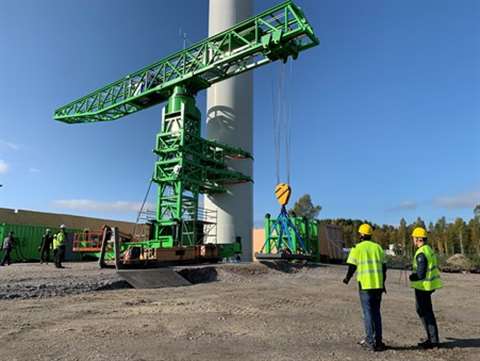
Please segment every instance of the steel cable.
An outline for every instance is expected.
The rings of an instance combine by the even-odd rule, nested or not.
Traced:
[[[277,76],[272,82],[273,131],[275,158],[276,174],[277,184],[280,183],[282,176],[282,162],[284,165],[284,170],[287,182],[290,184],[291,178],[291,144],[292,140],[291,118],[291,103],[289,100],[289,94],[287,86],[291,84],[292,78],[292,64],[288,67],[280,62]]]
[[[148,186],[147,191],[144,198],[138,213],[134,228],[132,236],[135,237],[137,226],[139,224],[140,218],[146,203],[150,192],[153,181],[154,173],[152,173],[152,177],[151,178]]]

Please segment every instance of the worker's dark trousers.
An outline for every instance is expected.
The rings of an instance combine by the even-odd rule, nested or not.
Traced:
[[[10,256],[12,249],[4,249],[4,256],[1,265],[4,266],[6,262],[9,266],[11,263],[11,256]]]
[[[381,314],[380,307],[381,309],[382,290],[378,290],[374,289],[376,290],[359,291],[360,295],[360,299],[364,317],[364,322],[366,337],[367,342],[371,345],[378,344],[382,342],[382,325]]]
[[[41,262],[46,262],[47,264],[50,260],[50,248],[42,248],[40,258]]]
[[[435,316],[433,310],[431,296],[434,291],[423,291],[415,289],[416,307],[417,313],[421,320],[426,332],[428,340],[433,343],[439,343],[438,329]]]
[[[63,260],[64,255],[65,251],[65,246],[61,245],[63,246],[61,246],[54,250],[55,261],[55,265],[57,268],[61,268],[62,267],[61,263]]]

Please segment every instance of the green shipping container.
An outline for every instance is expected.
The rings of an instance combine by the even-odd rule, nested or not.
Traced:
[[[3,257],[3,241],[9,232],[13,231],[15,242],[13,250],[11,254],[12,258],[12,262],[17,262],[40,261],[40,253],[39,248],[41,244],[43,234],[47,228],[50,228],[53,233],[57,233],[61,229],[40,225],[22,225],[6,224],[0,224],[0,243],[2,246],[0,250],[0,257]],[[65,259],[67,261],[76,261],[81,260],[81,255],[72,252],[72,244],[71,240],[74,232],[78,232],[80,230],[72,229],[67,229],[67,237]],[[52,251],[51,253],[51,259],[53,256]]]

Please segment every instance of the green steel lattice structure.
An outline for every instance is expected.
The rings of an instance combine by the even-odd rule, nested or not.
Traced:
[[[143,245],[154,248],[197,244],[199,239],[198,214],[198,204],[199,194],[225,193],[227,184],[252,181],[248,177],[227,167],[226,160],[252,158],[246,151],[204,139],[200,135],[200,113],[195,104],[195,94],[217,82],[277,60],[287,61],[288,57],[296,59],[300,52],[320,43],[300,8],[291,1],[287,1],[260,14],[245,20],[225,31],[193,45],[91,93],[56,110],[53,119],[68,123],[83,123],[114,120],[163,102],[168,102],[164,108],[161,130],[156,139],[155,152],[158,156],[153,179],[158,185],[159,190],[157,204],[154,239],[148,241]]]

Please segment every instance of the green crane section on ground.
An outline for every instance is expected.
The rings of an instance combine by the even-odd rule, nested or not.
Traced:
[[[229,184],[248,182],[253,180],[227,166],[227,160],[253,158],[247,151],[201,138],[201,114],[195,104],[195,93],[218,82],[277,60],[287,61],[288,57],[296,59],[300,52],[320,43],[300,8],[291,1],[287,1],[260,14],[245,20],[225,31],[193,45],[87,95],[56,110],[53,119],[68,123],[84,123],[113,120],[166,101],[163,111],[161,130],[157,136],[154,152],[158,157],[155,167],[153,179],[159,190],[157,199],[153,238],[130,245],[156,249],[200,245],[205,239],[204,231],[216,221],[201,212],[199,206],[199,194],[225,193]]]

